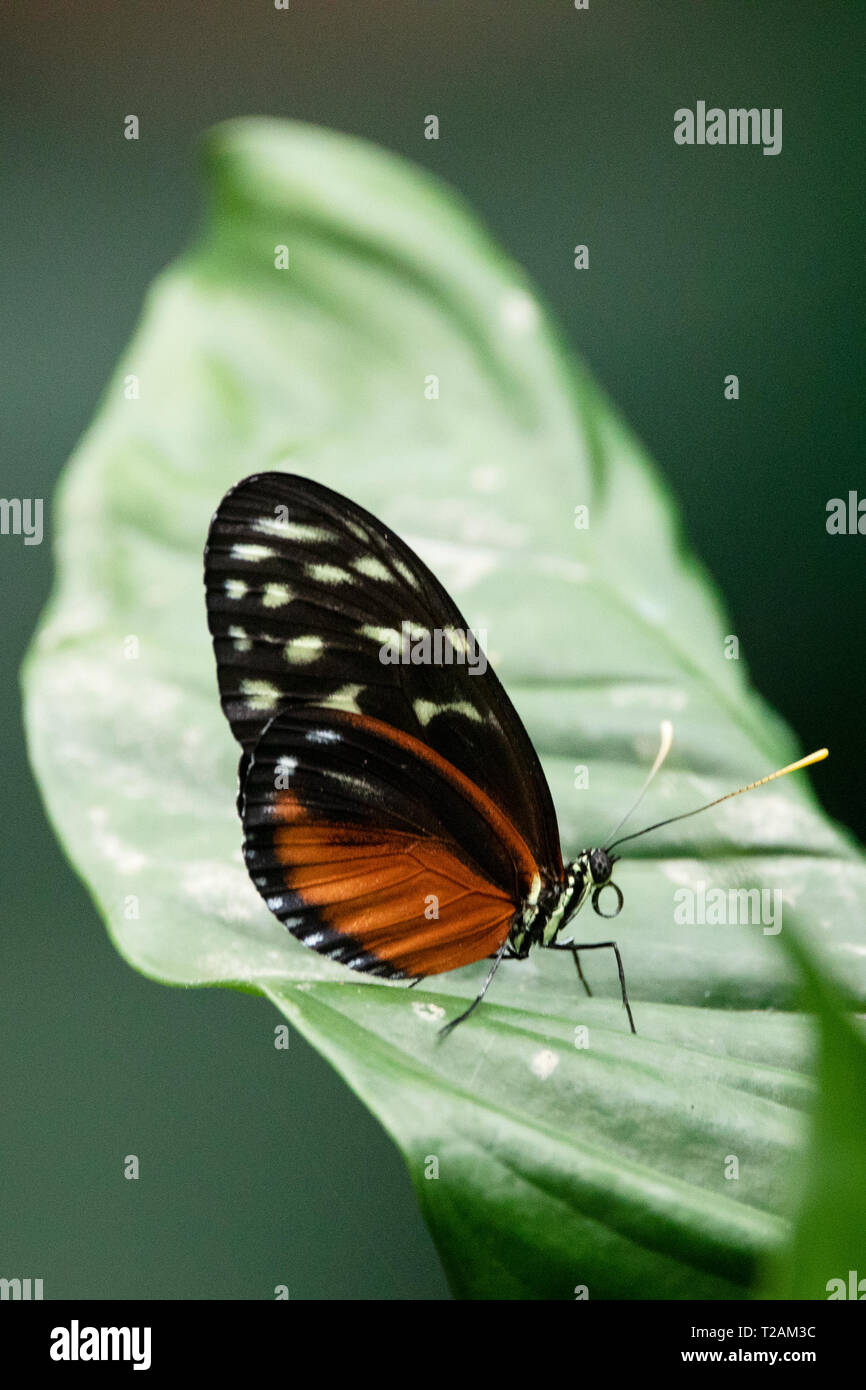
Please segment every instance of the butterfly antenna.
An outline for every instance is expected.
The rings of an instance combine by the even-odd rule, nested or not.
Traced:
[[[659,749],[654,762],[633,804],[608,835],[604,841],[607,846],[634,812],[640,804],[647,790],[666,758],[672,745],[673,737],[673,724],[665,719],[660,726],[661,738]]]
[[[614,844],[621,844],[663,827],[698,814],[727,800],[764,785],[774,780],[828,758],[828,749],[823,748],[767,776],[719,797],[700,807],[654,824],[638,832],[621,838]],[[615,848],[613,843],[608,849]]]

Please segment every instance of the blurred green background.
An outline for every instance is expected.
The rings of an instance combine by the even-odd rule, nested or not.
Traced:
[[[265,0],[184,0],[131,7],[81,0],[72,8],[8,6],[0,20],[7,65],[2,158],[4,346],[1,495],[47,498],[137,320],[147,285],[193,234],[200,217],[194,147],[200,132],[222,117],[262,113],[300,118],[366,136],[444,175],[468,198],[506,248],[529,269],[571,341],[652,452],[679,501],[688,538],[717,580],[757,687],[794,726],[805,749],[828,743],[833,755],[814,780],[827,809],[862,833],[863,573],[866,538],[826,535],[826,500],[866,486],[860,443],[863,335],[862,8],[840,3],[591,2],[583,13],[566,0],[384,0],[347,6],[332,0],[293,0],[287,13]],[[0,1034],[0,1277],[43,1277],[46,1297],[267,1298],[283,1283],[295,1298],[441,1298],[448,1292],[399,1156],[349,1090],[297,1035],[286,1054],[271,1046],[276,1015],[265,1002],[228,991],[177,992],[141,979],[116,956],[86,895],[56,846],[25,763],[16,672],[51,583],[51,549],[0,537],[5,661],[0,706],[6,786]],[[782,155],[766,159],[757,148],[679,149],[672,140],[674,109],[697,101],[784,108]],[[124,1154],[140,1155],[141,1181],[122,1180]],[[590,245],[590,271],[572,269],[574,243]],[[141,140],[123,140],[123,117],[140,116]],[[723,400],[723,378],[738,373],[741,400]],[[422,138],[427,113],[441,117],[440,141]]]

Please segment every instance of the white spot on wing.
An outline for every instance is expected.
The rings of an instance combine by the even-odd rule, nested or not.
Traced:
[[[409,586],[416,589],[418,588],[418,582],[416,577],[412,570],[402,561],[398,559],[394,561],[394,568]]]
[[[286,585],[279,583],[267,583],[264,588],[261,601],[263,606],[267,608],[281,607],[288,603],[291,597],[290,591]]]
[[[360,635],[382,644],[387,642],[400,644],[402,636],[400,632],[393,628],[366,625],[358,629],[358,635]]]
[[[368,799],[374,796],[375,792],[368,782],[352,773],[348,773],[335,768],[321,768],[321,774],[338,782],[352,792],[356,799]]]
[[[364,685],[354,685],[350,684],[339,689],[328,696],[322,701],[323,705],[333,708],[337,708],[356,713],[362,713],[357,703],[357,697],[364,689]]]
[[[437,715],[452,714],[459,714],[476,722],[484,722],[481,713],[472,705],[467,702],[454,702],[438,705],[433,702],[421,700],[416,700],[413,705],[414,712],[420,723],[425,726]]]
[[[377,557],[370,555],[364,555],[351,562],[352,568],[365,577],[385,581],[393,581],[393,576],[387,568]]]
[[[251,708],[255,710],[270,710],[275,706],[280,697],[280,691],[268,681],[246,679],[241,682],[241,692],[246,698]]]
[[[308,542],[323,543],[335,542],[339,537],[326,529],[312,525],[264,517],[254,523],[255,529],[260,532],[284,540],[304,543]]]
[[[285,659],[291,664],[306,664],[317,659],[323,649],[323,642],[320,637],[313,635],[303,635],[293,639],[286,644],[283,651]]]
[[[340,735],[333,730],[323,728],[321,729],[311,729],[306,733],[305,738],[308,743],[321,744],[336,743],[340,741]]]
[[[225,589],[226,595],[229,599],[236,600],[240,599],[246,594],[248,586],[244,580],[237,578],[227,578],[225,582]]]
[[[228,629],[228,635],[233,639],[235,650],[241,653],[247,652],[251,649],[252,643],[244,629],[237,626],[230,626]]]
[[[274,553],[269,547],[247,543],[235,543],[232,548],[232,557],[249,562],[256,562],[273,557]]]
[[[278,759],[275,766],[275,774],[281,777],[289,778],[297,768],[298,762],[296,758],[286,755],[281,755]]]
[[[340,567],[324,563],[312,563],[305,567],[307,575],[316,581],[330,585],[336,585],[352,582],[352,576],[348,571]]]

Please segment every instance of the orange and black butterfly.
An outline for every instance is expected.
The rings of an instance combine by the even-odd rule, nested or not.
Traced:
[[[205,552],[205,586],[223,710],[242,749],[238,803],[247,869],[269,908],[301,942],[359,972],[415,981],[491,957],[493,962],[477,1000],[441,1031],[448,1032],[479,1003],[503,957],[525,958],[534,945],[569,951],[585,984],[578,952],[606,948],[614,952],[629,1026],[635,1031],[619,949],[614,941],[578,943],[561,939],[562,930],[588,897],[600,916],[617,916],[623,896],[611,879],[614,846],[590,848],[564,865],[554,804],[539,759],[515,709],[454,602],[420,558],[382,522],[350,500],[305,478],[272,471],[247,478],[227,493],[212,520]],[[612,912],[604,911],[602,894],[612,894]]]

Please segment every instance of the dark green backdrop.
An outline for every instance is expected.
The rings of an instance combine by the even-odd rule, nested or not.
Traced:
[[[794,725],[806,749],[827,742],[834,756],[815,779],[828,809],[861,831],[864,537],[828,537],[824,524],[826,499],[866,486],[859,447],[862,339],[862,8],[846,3],[595,0],[581,13],[567,0],[293,0],[286,14],[267,0],[177,0],[133,6],[81,0],[71,7],[11,6],[1,20],[7,67],[2,155],[4,355],[1,495],[51,497],[55,481],[136,321],[148,282],[193,233],[199,214],[194,154],[197,134],[221,117],[269,112],[362,134],[443,173],[474,203],[499,239],[533,274],[575,346],[649,446],[679,499],[689,538],[717,579],[758,687]],[[0,1277],[43,1277],[46,1297],[269,1297],[280,1282],[297,1298],[436,1298],[448,1294],[399,1157],[342,1083],[298,1037],[285,1055],[268,1046],[275,1017],[266,1003],[232,993],[171,991],[136,976],[114,953],[87,897],[55,845],[27,771],[15,674],[51,581],[50,550],[0,536],[5,656],[1,703],[5,780],[2,964],[0,1198]],[[771,159],[752,148],[680,149],[673,142],[673,110],[702,98],[711,104],[784,108],[783,154]],[[141,1181],[121,1179],[125,1153],[142,1156]],[[574,243],[590,244],[590,272],[572,270]],[[723,377],[739,374],[741,401],[723,401]],[[124,115],[141,118],[139,143],[121,138]],[[422,138],[428,112],[441,118],[439,143]]]

